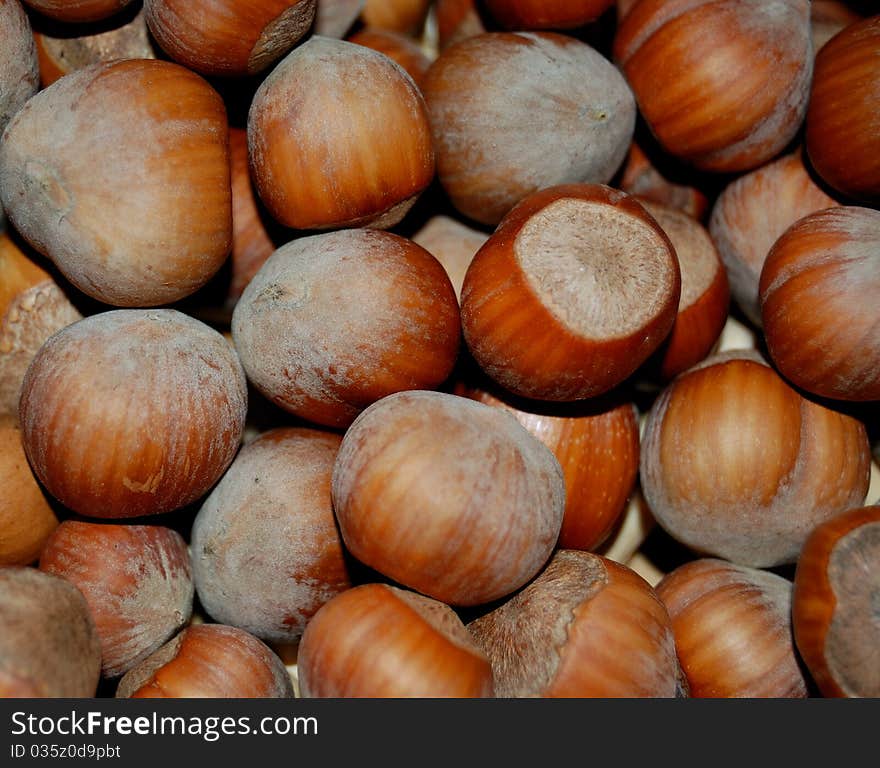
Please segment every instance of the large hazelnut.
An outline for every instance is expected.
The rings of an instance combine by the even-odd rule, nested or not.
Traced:
[[[102,673],[106,678],[118,677],[148,656],[180,629],[190,618],[194,592],[188,549],[183,537],[172,529],[159,526],[104,524],[66,519],[52,534],[41,553],[39,566],[42,571],[64,578],[80,589],[88,604],[102,646]]]
[[[316,0],[195,0],[144,0],[145,19],[150,31],[163,50],[174,60],[195,71],[206,75],[225,76],[253,75],[268,69],[310,31],[316,13]]]
[[[93,298],[118,306],[148,306],[168,303],[192,294],[216,273],[228,255],[231,238],[231,201],[227,118],[222,98],[202,78],[179,65],[159,60],[137,59],[94,64],[66,76],[33,97],[8,125],[0,149],[0,198],[15,228],[39,251],[49,257],[75,286]]]
[[[330,485],[333,466],[341,440],[337,434],[304,428],[276,428],[263,433],[245,446],[196,514],[191,535],[194,578],[201,605],[212,618],[221,623],[237,626],[265,640],[290,642],[298,640],[309,620],[325,602],[351,586],[346,561],[331,502]]]
[[[434,155],[426,107],[418,87],[400,66],[383,54],[360,45],[314,35],[278,63],[257,90],[250,108],[247,126],[252,173],[259,195],[274,218],[285,226],[303,229],[324,229],[367,225],[384,229],[399,223],[434,176]]]
[[[871,203],[880,202],[880,133],[876,128],[880,115],[880,14],[847,26],[826,43],[816,56],[815,69],[806,120],[806,145],[810,160],[823,180],[843,194],[856,200]]]
[[[434,599],[385,584],[373,583],[358,586],[339,595],[324,605],[307,626],[299,647],[297,666],[302,695],[306,697],[431,698],[489,697],[493,692],[493,678],[489,661],[470,636],[462,621],[450,607]]]
[[[440,392],[416,391],[387,396],[364,411],[346,432],[333,470],[332,499],[346,548],[362,562],[403,585],[452,605],[477,605],[503,597],[526,583],[544,564],[556,545],[564,513],[565,487],[561,467],[551,452],[505,411],[469,399]]]
[[[614,41],[614,56],[636,96],[641,114],[665,151],[703,170],[730,172],[749,170],[773,158],[794,138],[806,114],[813,63],[808,0],[693,0],[673,3],[666,0],[642,0],[623,18]]]
[[[869,481],[870,449],[864,424],[852,417],[804,398],[754,353],[732,352],[709,358],[675,379],[656,399],[648,416],[641,448],[640,484],[656,520],[675,539],[696,551],[753,567],[768,567],[795,562],[808,534],[816,525],[848,508],[864,503]]]
[[[864,401],[880,400],[880,314],[876,300],[880,292],[880,211],[862,207],[841,206],[810,214],[791,226],[772,247],[761,272],[759,294],[765,339],[769,353],[781,373],[796,385],[814,394],[834,399]]]
[[[459,310],[454,291],[442,266],[426,250],[404,238],[381,230],[345,230],[297,239],[277,250],[258,271],[236,304],[232,319],[232,334],[247,375],[256,388],[277,405],[309,421],[333,427],[347,427],[361,410],[387,394],[407,389],[432,389],[440,386],[450,374],[457,359],[460,337]]]
[[[24,378],[20,408],[23,442],[34,472],[50,493],[70,509],[87,516],[111,518],[134,517],[171,511],[197,500],[211,488],[232,461],[241,441],[247,406],[246,378],[233,348],[217,331],[173,309],[119,310],[92,315],[56,333],[39,349]]]
[[[601,395],[622,383],[658,348],[671,331],[680,299],[681,281],[679,265],[672,243],[653,217],[633,197],[607,186],[582,184],[553,187],[531,194],[509,213],[473,258],[465,277],[461,295],[462,330],[467,346],[479,366],[496,382],[516,395],[543,400],[570,401]]]
[[[595,49],[573,37],[551,33],[511,33],[489,32],[462,40],[444,49],[428,70],[423,83],[437,155],[438,179],[457,210],[479,223],[495,225],[524,197],[543,188],[575,182],[608,183],[624,160],[634,132],[636,109],[633,95],[619,71]]]
[[[188,627],[142,662],[127,672],[120,680],[115,694],[117,698],[294,698],[292,682],[284,663],[268,646],[244,630],[219,624],[201,624]]]
[[[492,662],[496,693],[499,697],[675,697],[679,674],[671,623],[665,608],[648,583],[627,567],[594,554],[558,549],[546,567],[534,580],[499,606],[468,623],[468,630]]]

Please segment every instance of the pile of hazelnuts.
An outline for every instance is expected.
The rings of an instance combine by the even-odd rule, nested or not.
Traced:
[[[880,197],[880,20],[865,2],[826,0],[0,0],[0,423],[0,697],[880,697]]]

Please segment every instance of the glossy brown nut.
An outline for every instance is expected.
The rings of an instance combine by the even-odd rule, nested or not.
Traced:
[[[297,667],[302,696],[312,698],[447,698],[489,697],[493,695],[492,671],[488,660],[469,635],[461,620],[449,606],[420,594],[388,585],[375,583],[358,586],[339,595],[324,605],[306,627],[297,655]]]
[[[252,101],[248,118],[248,137],[252,174],[259,194],[272,216],[285,226],[303,229],[325,229],[367,225],[386,229],[399,223],[434,176],[434,155],[426,107],[418,87],[399,65],[380,53],[349,42],[314,36],[286,56],[261,84]]]
[[[20,432],[11,416],[0,416],[0,566],[25,566],[33,563],[37,560],[46,541],[59,522],[30,468],[22,445]]]
[[[601,395],[624,381],[656,350],[672,329],[680,296],[681,278],[675,251],[665,232],[635,199],[625,193],[600,185],[562,185],[531,194],[510,212],[473,259],[464,280],[461,297],[462,328],[465,341],[476,362],[495,381],[516,395],[543,400],[570,401]]]
[[[81,314],[52,276],[33,260],[5,233],[0,233],[0,415],[10,416],[17,420],[21,384],[28,366],[41,345],[55,332],[82,318]]]
[[[813,62],[808,0],[643,0],[625,16],[614,39],[614,55],[635,94],[641,114],[662,146],[672,155],[707,171],[734,172],[752,169],[776,156],[793,138],[802,123],[807,107]]]
[[[880,585],[880,505],[849,510],[816,527],[805,544],[797,564],[794,582],[793,613],[794,635],[797,646],[823,696],[877,698],[880,694],[880,667],[877,662],[880,633],[877,622],[876,598]]]
[[[58,332],[41,347],[28,370],[22,388],[20,415],[24,446],[35,473],[47,490],[67,507],[83,515],[108,518],[131,517],[168,512],[192,502],[204,495],[227,469],[240,445],[247,406],[246,378],[232,346],[216,330],[173,309],[119,310],[92,315]]]
[[[137,59],[90,65],[63,78],[34,96],[9,124],[0,149],[0,198],[13,225],[39,251],[49,257],[75,286],[97,300],[118,306],[152,306],[175,301],[196,291],[218,271],[228,254],[232,235],[227,120],[222,97],[201,78],[180,65],[162,61]],[[95,163],[93,158],[106,156],[107,162]]]
[[[19,0],[1,0],[0,5],[0,135],[10,119],[39,88],[40,69],[30,22]]]
[[[750,322],[758,329],[762,325],[758,286],[762,268],[772,246],[788,227],[809,214],[839,204],[816,183],[804,163],[801,150],[775,160],[751,172],[741,175],[726,185],[714,203],[709,222],[709,230],[727,270],[733,298]]]
[[[215,621],[242,628],[266,641],[297,641],[309,620],[324,603],[351,586],[346,560],[336,524],[330,493],[331,474],[341,440],[337,434],[302,428],[276,428],[264,433],[243,447],[230,467],[199,510],[193,524],[191,539],[194,577],[201,605]]]
[[[523,198],[538,190],[555,185],[577,182],[608,183],[624,159],[633,135],[636,111],[633,95],[619,71],[597,51],[573,37],[546,32],[528,33],[487,32],[447,47],[431,65],[423,83],[437,155],[438,179],[458,211],[477,222],[495,225]]]
[[[291,678],[283,662],[268,646],[244,630],[219,624],[202,624],[188,627],[121,678],[116,691],[116,698],[294,698]]]
[[[456,393],[508,411],[532,434],[551,450],[561,464],[566,486],[566,507],[557,546],[568,549],[592,551],[605,542],[624,512],[638,476],[639,452],[639,429],[634,403],[596,401],[580,404],[551,405],[517,398],[481,381],[478,386],[458,384]]]
[[[870,449],[864,425],[853,417],[805,399],[754,353],[736,351],[711,357],[678,377],[656,399],[647,418],[641,446],[640,485],[656,520],[673,538],[698,552],[760,568],[795,562],[812,527],[850,507],[863,504],[869,483]]]
[[[722,560],[703,558],[681,565],[663,578],[657,587],[657,593],[666,606],[671,617],[678,657],[688,681],[691,696],[701,698],[807,698],[807,682],[801,669],[793,641],[791,616],[792,582],[771,572],[736,565]]]
[[[649,584],[628,567],[594,554],[558,549],[545,569],[523,589],[496,608],[467,624],[467,628],[492,662],[497,696],[508,698],[541,697],[654,698],[676,696],[679,673],[671,624],[666,610]]]
[[[237,0],[145,0],[144,5],[147,25],[157,42],[172,59],[197,72],[215,76],[243,76],[257,74],[268,69],[310,31],[316,12],[316,0],[250,0],[244,3]]]
[[[34,32],[40,71],[40,82],[42,87],[47,87],[65,75],[95,63],[106,62],[116,59],[156,59],[156,49],[150,38],[142,7],[135,13],[123,13],[114,20],[115,24],[103,23],[98,29],[88,28],[74,30],[66,25],[61,29],[46,25],[38,27]],[[71,34],[75,31],[81,34]]]
[[[657,222],[672,242],[679,264],[681,276],[681,292],[677,314],[671,333],[656,352],[652,370],[663,381],[668,381],[704,359],[715,349],[727,319],[730,300],[730,289],[726,271],[719,254],[707,230],[691,216],[671,207],[640,198],[640,203]]]
[[[880,133],[875,129],[880,117],[880,14],[847,26],[826,44],[816,56],[815,70],[806,121],[806,145],[809,157],[819,175],[836,190],[856,200],[871,203],[880,202]]]
[[[876,302],[880,286],[880,211],[852,206],[843,206],[813,213],[790,227],[773,246],[763,267],[759,288],[765,340],[771,357],[782,374],[796,385],[814,394],[835,399],[861,401],[880,400],[880,314]]]
[[[332,498],[344,544],[353,556],[398,583],[452,605],[480,605],[509,594],[534,576],[554,550],[564,514],[565,488],[561,467],[551,452],[506,412],[462,397],[438,392],[416,391],[387,396],[364,411],[346,432],[333,472]]]
[[[110,17],[118,13],[132,2],[132,0],[21,0],[27,5],[47,17],[66,23],[78,23],[99,21]]]
[[[614,5],[614,0],[486,0],[485,4],[492,16],[505,28],[525,30],[532,29],[574,29],[597,19],[607,10]]]
[[[346,427],[366,406],[391,393],[408,389],[432,389],[440,386],[450,374],[457,358],[460,340],[460,316],[454,290],[442,266],[426,250],[404,238],[381,230],[345,230],[297,239],[276,251],[247,286],[232,315],[232,335],[251,383],[277,405],[309,421],[333,427]]]
[[[0,651],[0,698],[89,698],[95,696],[101,673],[101,646],[87,603],[77,588],[65,580],[29,567],[0,567]]]
[[[40,556],[40,570],[61,577],[75,585],[86,599],[101,642],[102,674],[108,678],[118,677],[150,655],[183,626],[191,616],[194,591],[187,544],[178,532],[159,526],[100,524],[66,519],[50,537]]]

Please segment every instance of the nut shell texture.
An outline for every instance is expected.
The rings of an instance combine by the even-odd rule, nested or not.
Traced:
[[[484,653],[479,649],[454,611],[439,601],[385,584],[364,584],[339,595],[320,609],[306,629],[299,647],[297,667],[302,693],[307,697],[463,698],[492,696],[492,669]]]
[[[147,25],[161,47],[171,58],[189,68],[206,75],[231,76],[253,75],[267,69],[299,41],[309,30],[315,17],[316,5],[315,0],[198,0],[145,0],[145,14]]]
[[[292,698],[294,694],[290,677],[282,661],[268,646],[244,630],[219,624],[204,624],[187,627],[139,665],[130,670],[120,681],[116,693],[116,698]]]
[[[215,274],[229,254],[231,239],[231,197],[227,116],[221,96],[199,76],[176,64],[155,60],[128,60],[90,65],[63,78],[34,96],[8,125],[0,149],[0,198],[14,227],[40,252],[48,256],[75,286],[93,298],[117,306],[151,306],[173,302],[194,292]]]
[[[577,184],[554,187],[537,192],[516,205],[474,257],[465,276],[461,297],[463,336],[474,359],[491,378],[516,395],[543,400],[570,401],[601,395],[626,380],[658,347],[673,327],[681,291],[680,269],[672,243],[651,215],[631,196],[602,185]]]
[[[811,214],[797,222],[782,235],[772,248],[762,270],[759,286],[764,333],[769,353],[780,372],[796,385],[817,395],[841,400],[880,401],[880,309],[876,300],[880,292],[880,211],[854,206],[840,206]]]
[[[503,697],[671,697],[676,696],[678,669],[671,625],[665,608],[647,582],[627,567],[591,553],[558,550],[544,570],[528,585],[496,609],[468,623],[468,629],[492,661],[497,695]]]
[[[880,122],[880,14],[846,27],[824,46],[817,55],[809,107],[806,118],[806,145],[809,156],[820,176],[834,188],[856,200],[871,203],[880,202],[880,131],[876,128]]]
[[[645,0],[632,9],[620,24],[614,44],[614,55],[636,96],[641,114],[666,151],[704,170],[726,172],[749,170],[773,158],[795,137],[806,112],[813,66],[809,2],[802,0]]]
[[[657,586],[657,591],[670,613],[679,658],[692,696],[704,698],[806,698],[807,684],[794,647],[791,624],[792,583],[775,573],[735,565],[721,560],[705,558],[687,563],[666,576]]]
[[[852,417],[805,399],[764,363],[731,355],[711,358],[678,377],[656,400],[647,418],[641,449],[640,480],[645,497],[658,522],[676,539],[693,549],[748,566],[761,568],[794,562],[808,534],[816,525],[846,509],[864,503],[870,473],[870,449],[864,425]]]
[[[207,492],[230,464],[240,444],[247,407],[246,376],[231,346],[217,331],[175,310],[117,310],[91,316],[60,331],[47,341],[33,360],[23,383],[20,408],[23,442],[34,472],[54,497],[79,514],[98,517],[132,517],[171,511],[192,502]]]
[[[880,636],[876,597],[880,588],[880,505],[849,510],[818,526],[805,543],[795,574],[793,605],[794,636],[799,650],[822,694],[827,697],[876,698],[880,695],[880,665],[878,659]]]
[[[334,467],[332,493],[340,530],[347,548],[357,559],[404,585],[449,604],[478,605],[511,593],[531,578],[547,560],[557,541],[564,511],[565,487],[561,469],[553,454],[507,412],[444,392],[402,392],[384,398],[363,412],[346,433]]]
[[[259,195],[271,214],[283,225],[300,229],[322,229],[368,225],[384,229],[399,222],[434,176],[434,154],[424,97],[408,74],[387,56],[364,46],[314,35],[280,61],[256,91],[248,116],[248,139],[252,173]]]
[[[101,646],[87,603],[77,588],[65,580],[30,567],[0,567],[0,636],[0,698],[86,698],[95,696],[101,669]]]
[[[26,14],[18,0],[0,0],[0,135],[11,118],[25,102],[35,94],[39,87],[39,67],[33,34],[30,23]]]
[[[156,650],[190,619],[194,592],[187,544],[178,532],[161,526],[113,525],[66,520],[55,531],[40,554],[40,569],[65,579],[75,585],[86,598],[102,644],[102,673],[106,678],[118,677]]]
[[[438,178],[458,211],[479,223],[494,225],[524,197],[546,187],[575,182],[608,183],[625,158],[635,127],[636,108],[632,93],[619,71],[595,49],[573,38],[553,33],[510,33],[490,32],[463,40],[445,49],[427,72],[423,84],[436,149]]]
[[[709,230],[726,268],[733,298],[754,326],[760,328],[762,324],[758,286],[763,265],[772,246],[788,227],[813,212],[837,205],[836,201],[817,184],[805,166],[802,154],[798,152],[783,156],[753,171],[738,176],[725,187],[715,201],[709,221]]]
[[[341,439],[337,434],[302,428],[277,428],[264,433],[244,446],[197,514],[192,531],[193,568],[200,602],[211,617],[221,623],[239,626],[264,640],[297,641],[308,621],[324,603],[351,585],[330,498],[330,478]]]
[[[407,239],[379,230],[343,230],[294,240],[276,251],[259,270],[238,301],[232,316],[232,335],[251,383],[277,405],[310,421],[333,427],[345,427],[368,405],[391,393],[407,389],[434,389],[444,382],[453,369],[460,345],[460,317],[456,295],[444,268],[425,250]]]

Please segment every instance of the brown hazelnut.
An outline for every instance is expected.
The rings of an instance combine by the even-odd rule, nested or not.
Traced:
[[[76,287],[97,300],[118,306],[148,306],[168,303],[192,294],[215,274],[228,255],[231,237],[231,201],[227,118],[220,95],[197,75],[179,65],[163,61],[134,59],[91,65],[68,75],[34,96],[9,124],[0,147],[0,197],[13,226],[39,251],[49,257]],[[107,156],[107,162],[96,163],[93,158]]]
[[[489,32],[462,40],[444,49],[428,70],[423,83],[437,155],[438,179],[457,211],[479,223],[495,225],[522,199],[540,189],[573,182],[608,183],[624,160],[634,132],[636,109],[631,90],[618,70],[594,48],[572,37],[549,32],[521,33]]]
[[[665,608],[649,584],[629,568],[594,554],[558,549],[547,566],[528,585],[493,610],[467,623],[468,630],[491,660],[497,696],[509,698],[536,697],[675,697],[679,674],[671,623]]]
[[[381,53],[352,43],[314,35],[286,56],[260,85],[252,101],[247,122],[252,175],[259,194],[272,216],[285,226],[301,229],[324,229],[369,225],[375,228],[390,228],[401,221],[434,176],[434,155],[426,107],[418,87],[400,66]]]
[[[347,427],[361,410],[387,394],[407,389],[431,389],[440,386],[451,373],[458,354],[460,335],[459,310],[454,291],[442,266],[426,250],[404,238],[381,230],[345,230],[300,238],[280,248],[265,263],[246,288],[232,315],[232,334],[247,375],[256,388],[277,405],[308,421],[333,427]]]
[[[804,398],[754,353],[732,352],[708,358],[670,383],[655,401],[648,416],[641,446],[640,484],[656,520],[674,539],[697,551],[758,569],[795,562],[809,532],[818,524],[848,508],[864,503],[869,481],[870,449],[864,424],[851,416]]]
[[[810,214],[791,226],[774,244],[765,262],[760,276],[759,293],[765,339],[770,356],[781,373],[798,387],[824,397],[843,400],[880,401],[880,315],[876,300],[880,292],[880,211],[862,207],[840,206]]]
[[[492,670],[484,653],[477,647],[461,620],[451,608],[441,602],[410,591],[383,584],[374,583],[357,586],[337,596],[324,605],[306,627],[298,652],[297,669],[303,697],[388,698],[453,698],[490,697],[493,692]]]
[[[63,578],[75,585],[85,597],[96,626],[102,649],[102,674],[107,678],[118,677],[156,650],[188,621],[191,613],[194,591],[187,545],[181,535],[172,529],[159,526],[104,524],[65,519],[55,530],[40,554],[40,570]]]
[[[809,692],[794,645],[791,620],[792,582],[771,572],[736,565],[719,559],[705,558],[683,564],[664,577],[657,587],[657,593],[669,611],[679,660],[687,679],[691,696],[703,698],[805,698]]]
[[[602,395],[623,382],[660,346],[672,329],[680,297],[681,279],[676,253],[667,235],[641,204],[627,194],[606,186],[581,184],[552,187],[527,196],[506,217],[473,258],[461,289],[462,334],[475,361],[495,382],[516,395],[540,400],[570,401]]]
[[[24,447],[35,473],[47,490],[67,507],[83,515],[109,518],[134,517],[171,511],[197,500],[215,484],[232,460],[240,444],[247,406],[246,378],[232,346],[216,330],[171,308],[148,310],[118,310],[92,315],[59,331],[42,346],[29,367],[22,388],[20,415]]]
[[[219,624],[203,624],[188,627],[121,678],[116,691],[116,698],[294,698],[292,682],[283,662],[268,646],[244,630]]]
[[[692,0],[688,2],[642,0],[622,20],[614,41],[614,57],[635,94],[641,114],[666,152],[705,171],[734,172],[752,169],[773,158],[794,138],[806,114],[813,63],[808,0]]]
[[[389,395],[366,409],[346,432],[333,470],[332,497],[342,537],[348,551],[360,561],[400,584],[452,605],[480,605],[510,594],[537,573],[554,550],[563,518],[566,485],[558,462],[551,452],[505,411],[462,397],[439,392],[417,391]]]
[[[303,428],[277,428],[265,432],[244,446],[196,515],[191,536],[194,578],[201,605],[214,620],[244,629],[266,641],[287,642],[298,640],[309,620],[325,602],[351,586],[348,569],[331,502],[330,490],[331,474],[342,437],[332,433]]]
[[[849,510],[817,526],[806,541],[797,564],[794,582],[793,615],[795,642],[823,696],[877,698],[880,694],[880,667],[877,663],[880,634],[877,618],[877,595],[880,588],[880,505]]]

